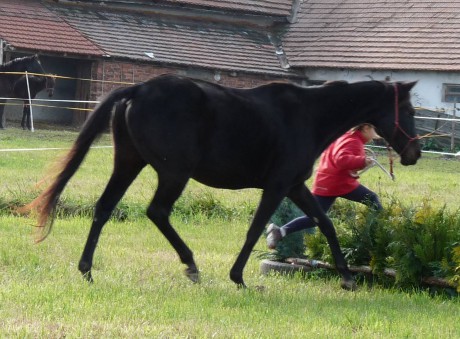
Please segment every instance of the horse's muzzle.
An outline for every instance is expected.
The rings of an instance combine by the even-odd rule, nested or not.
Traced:
[[[419,145],[418,147],[414,147],[408,148],[401,154],[401,158],[400,163],[404,166],[415,165],[420,157],[421,157],[421,151]]]

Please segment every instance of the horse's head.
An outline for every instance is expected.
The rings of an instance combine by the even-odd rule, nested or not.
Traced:
[[[46,77],[46,88],[49,97],[52,97],[54,93],[55,81],[56,76],[54,75],[50,75]]]
[[[35,55],[31,56],[29,60],[31,61],[27,64],[26,69],[28,72],[35,73],[39,73],[44,74],[45,72],[39,59],[39,57],[36,53]]]
[[[417,82],[405,83],[398,82],[391,85],[386,83],[387,88],[385,98],[385,102],[389,102],[385,106],[386,114],[380,115],[374,124],[378,132],[392,147],[400,156],[402,165],[414,165],[421,156],[421,150],[418,138],[415,129],[415,123],[414,119],[415,111],[410,100],[410,92]]]

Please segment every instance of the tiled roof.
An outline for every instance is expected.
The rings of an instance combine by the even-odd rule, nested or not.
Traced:
[[[200,21],[182,21],[176,18],[170,19],[158,16],[146,15],[124,11],[108,10],[102,7],[91,7],[69,6],[52,4],[48,7],[69,24],[103,49],[107,55],[114,57],[154,61],[162,63],[195,66],[228,70],[278,74],[284,74],[288,72],[281,68],[273,46],[270,41],[267,32],[261,32],[253,28],[218,24]]]
[[[204,8],[220,10],[227,10],[257,14],[280,16],[289,16],[290,14],[293,2],[292,0],[220,0],[216,1],[210,0],[164,0],[165,3],[190,5]]]
[[[309,0],[302,3],[297,22],[292,25],[282,41],[291,67],[308,67],[345,68],[433,70],[443,71],[460,70],[460,0],[447,1],[443,0],[432,1],[422,0],[388,0],[384,1],[362,0]]]
[[[77,55],[107,56],[177,65],[272,74],[293,74],[301,68],[341,68],[452,71],[460,71],[460,0],[440,0],[436,1],[420,0],[389,0],[378,2],[367,0],[301,0],[296,22],[280,27],[286,32],[273,40],[281,41],[291,69],[281,67],[268,29],[188,19],[111,9],[106,6],[81,6],[76,3],[33,0],[0,0],[0,37],[18,49]],[[290,13],[292,0],[254,0],[250,1],[236,0],[164,0],[157,3],[179,6],[228,10],[234,15],[238,11],[249,13],[272,13],[267,15],[285,15]]]
[[[48,10],[36,1],[23,0],[19,1],[15,0],[1,0],[0,9],[0,37],[15,47],[20,49],[36,51],[57,52],[75,54],[81,54],[97,56],[102,55],[103,51],[96,46],[54,14]]]

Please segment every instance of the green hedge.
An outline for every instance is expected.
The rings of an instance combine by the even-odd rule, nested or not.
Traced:
[[[340,244],[349,264],[370,266],[376,276],[384,279],[383,272],[385,268],[394,268],[397,272],[395,285],[408,287],[421,285],[421,277],[437,277],[446,279],[460,290],[460,210],[451,213],[445,208],[433,208],[429,201],[423,201],[419,206],[405,206],[398,201],[392,201],[379,212],[367,208],[359,204],[338,200],[329,214],[336,228]],[[319,231],[312,234],[299,235],[306,245],[305,256],[312,258],[327,261],[333,263],[331,252],[324,236]],[[286,258],[289,251],[285,249],[286,245],[281,242],[274,255],[279,258]]]

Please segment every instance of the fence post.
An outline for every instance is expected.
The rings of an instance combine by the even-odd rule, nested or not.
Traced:
[[[30,90],[28,75],[28,73],[27,71],[25,72],[26,76],[26,81],[28,93],[29,105],[30,114],[31,128],[31,132],[34,132],[33,119],[32,106]]]
[[[452,131],[451,138],[451,152],[453,152],[455,148],[455,125],[456,125],[455,121],[456,117],[456,103],[454,103],[453,116],[451,127],[451,133]]]

